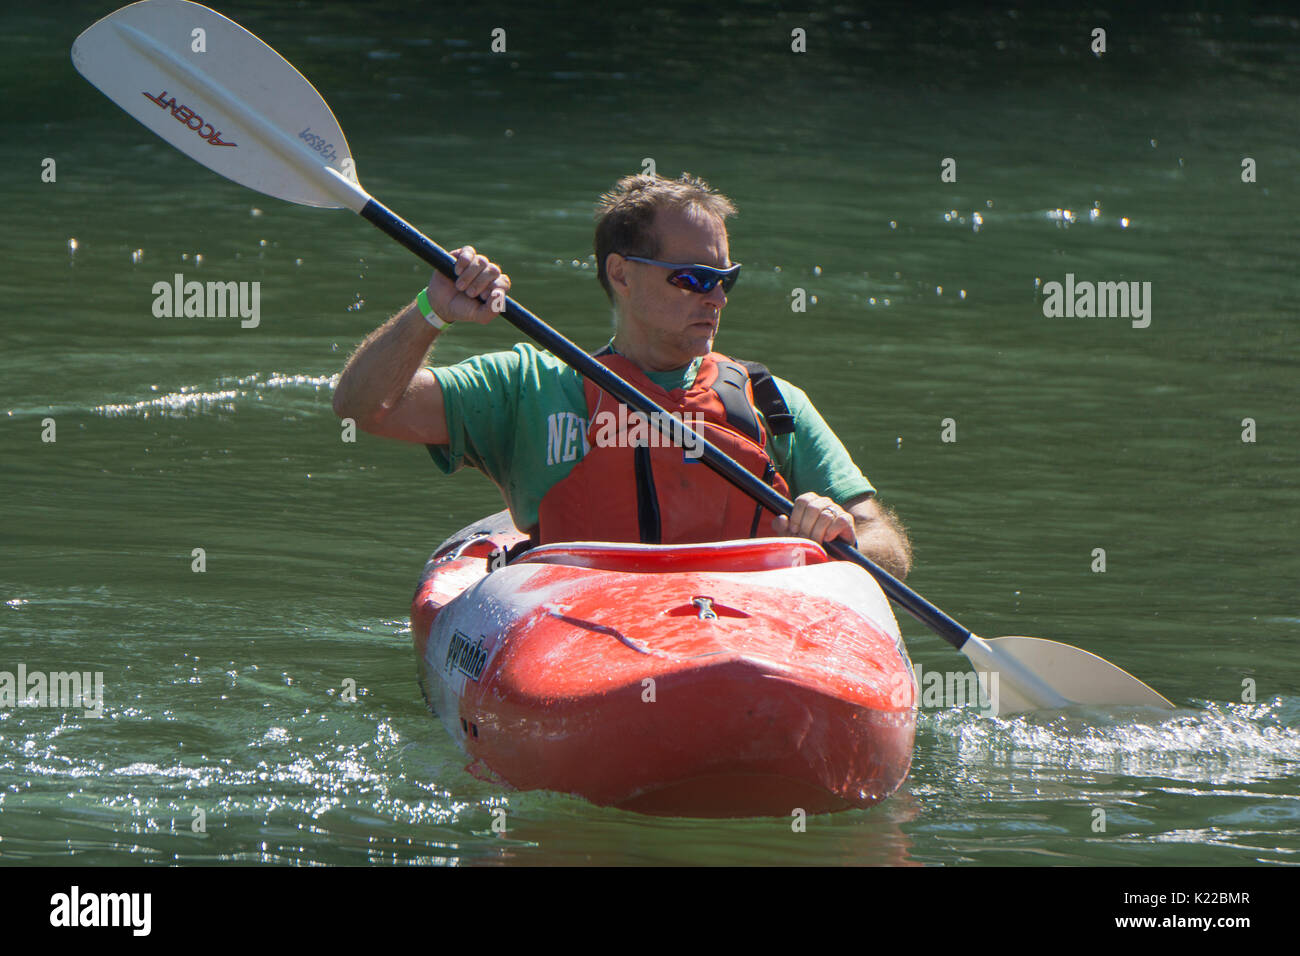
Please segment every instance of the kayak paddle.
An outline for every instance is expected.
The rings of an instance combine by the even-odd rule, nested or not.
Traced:
[[[454,281],[454,257],[361,188],[345,136],[321,95],[288,61],[250,32],[207,7],[185,0],[140,0],[97,21],[75,40],[71,54],[76,70],[123,109],[180,151],[234,182],[292,203],[353,210]],[[841,539],[824,545],[833,556],[857,564],[873,575],[888,597],[967,656],[978,671],[1000,674],[993,705],[998,713],[1061,708],[1072,704],[1174,707],[1169,701],[1120,668],[1082,649],[1053,641],[1019,636],[982,640]],[[680,444],[686,436],[681,422],[508,296],[503,315],[511,324],[633,410],[647,415]],[[774,514],[790,515],[792,503],[697,434],[703,461]]]

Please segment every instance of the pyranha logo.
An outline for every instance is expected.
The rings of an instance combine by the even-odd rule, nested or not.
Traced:
[[[206,122],[191,109],[187,106],[177,104],[175,97],[167,98],[169,94],[165,90],[157,96],[142,91],[142,95],[154,102],[164,109],[170,109],[174,118],[196,132],[211,145],[237,147],[235,143],[222,141],[220,132],[211,124]]]
[[[483,646],[483,640],[481,636],[476,643],[470,643],[470,637],[459,631],[455,631],[449,645],[445,665],[446,670],[450,671],[453,666],[472,680],[478,681],[487,663],[487,652]]]

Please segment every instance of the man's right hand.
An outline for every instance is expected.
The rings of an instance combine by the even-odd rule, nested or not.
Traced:
[[[511,285],[509,277],[501,271],[500,267],[475,251],[472,246],[465,246],[450,252],[456,257],[455,270],[457,278],[454,283],[439,272],[434,273],[428,286],[429,302],[437,316],[447,323],[468,322],[485,324],[504,309],[505,296]]]
[[[333,408],[340,417],[355,419],[358,427],[372,434],[425,444],[440,445],[449,442],[441,389],[433,373],[423,366],[432,333],[421,315],[419,303],[413,302],[369,335],[350,358],[335,388]],[[493,304],[502,309],[510,281],[495,264],[468,246],[454,250],[456,282],[436,272],[428,285],[429,305],[444,322],[488,322],[496,313]]]

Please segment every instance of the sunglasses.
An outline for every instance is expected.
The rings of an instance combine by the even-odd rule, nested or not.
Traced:
[[[698,294],[707,294],[715,288],[721,282],[724,292],[729,292],[738,280],[741,264],[737,263],[726,269],[719,269],[703,265],[665,262],[638,256],[628,255],[623,257],[631,261],[663,267],[673,270],[667,278],[669,284],[681,289]]]

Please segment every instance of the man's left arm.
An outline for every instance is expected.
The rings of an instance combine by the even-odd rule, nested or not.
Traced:
[[[872,486],[802,390],[779,378],[773,377],[795,421],[794,433],[788,436],[789,445],[782,471],[792,489],[794,507],[789,518],[777,517],[773,529],[775,533],[801,536],[824,542],[837,537],[856,545],[867,557],[901,580],[911,568],[911,548],[904,527],[891,510],[879,504]]]
[[[857,547],[864,555],[900,580],[906,578],[911,566],[911,547],[904,528],[894,513],[880,504],[873,495],[858,495],[841,506],[828,497],[809,491],[796,497],[790,518],[779,516],[774,523],[776,533],[810,538],[824,543],[834,538],[842,538]]]
[[[880,504],[874,496],[860,496],[845,503],[847,511],[854,521],[858,550],[900,580],[906,578],[912,563],[911,546],[904,527],[892,510]]]

